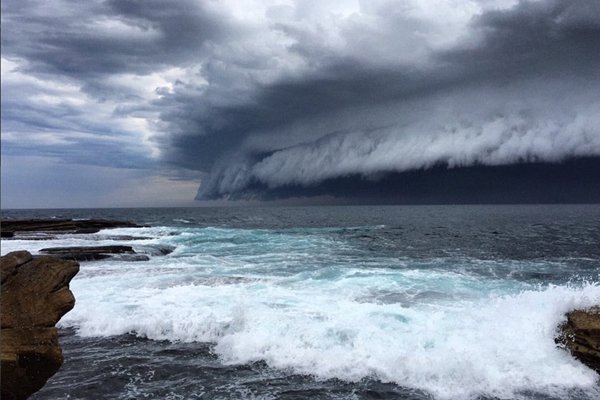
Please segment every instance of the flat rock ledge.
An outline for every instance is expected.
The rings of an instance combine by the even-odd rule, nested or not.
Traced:
[[[63,219],[30,219],[24,220],[2,219],[0,234],[2,238],[10,238],[15,236],[15,234],[28,232],[72,234],[85,234],[96,233],[102,229],[130,227],[136,228],[141,226],[131,222],[125,221],[104,220],[100,219],[81,220]]]
[[[95,246],[65,247],[45,248],[40,250],[40,252],[58,257],[65,260],[86,261],[90,261],[101,260],[114,257],[116,255],[121,255],[120,261],[148,261],[149,257],[145,255],[136,253],[131,246],[112,245],[110,246]]]
[[[596,306],[586,310],[576,310],[572,311],[567,314],[567,322],[560,326],[560,334],[556,341],[567,348],[573,356],[589,367],[600,373],[600,306]]]
[[[69,283],[79,270],[79,264],[74,261],[62,260],[52,256],[32,256],[28,251],[16,251],[0,257],[1,283],[0,291],[1,323],[0,341],[1,363],[1,396],[2,400],[25,399],[43,387],[47,380],[58,371],[63,362],[62,351],[59,345],[56,324],[62,316],[73,308],[76,300],[69,288]]]

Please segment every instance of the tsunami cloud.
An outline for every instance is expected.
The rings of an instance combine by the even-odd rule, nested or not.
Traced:
[[[197,199],[246,199],[337,194],[332,181],[384,182],[387,178],[411,172],[548,163],[558,165],[574,160],[600,157],[600,3],[596,0],[364,0],[354,1],[261,0],[181,1],[167,7],[160,1],[109,0],[89,2],[86,7],[74,7],[70,1],[56,1],[50,10],[41,1],[3,2],[2,11],[2,41],[3,72],[2,127],[3,154],[15,157],[28,156],[53,157],[67,162],[152,171],[170,179],[186,181],[201,178]]]
[[[411,64],[377,65],[360,60],[341,60],[301,78],[281,81],[259,88],[252,98],[240,105],[212,110],[223,123],[200,136],[185,135],[175,138],[179,148],[202,148],[213,137],[225,138],[227,149],[221,149],[199,191],[198,198],[237,198],[268,197],[270,191],[287,187],[296,189],[287,195],[302,196],[306,189],[337,178],[379,179],[383,175],[442,166],[450,168],[483,165],[493,166],[537,162],[561,162],[567,159],[600,156],[600,30],[598,3],[578,1],[551,1],[547,2],[521,2],[506,10],[495,10],[474,17],[467,25],[467,34],[478,34],[482,38],[476,43],[458,42]],[[320,194],[327,194],[327,188],[322,188]]]

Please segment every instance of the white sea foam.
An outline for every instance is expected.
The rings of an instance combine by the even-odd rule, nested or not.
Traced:
[[[472,265],[454,265],[444,258],[424,260],[372,258],[353,258],[345,244],[332,242],[328,237],[288,235],[266,231],[158,227],[152,228],[110,230],[110,235],[131,235],[156,237],[142,244],[164,244],[178,247],[171,255],[154,257],[147,263],[124,263],[110,260],[83,264],[71,287],[77,299],[76,307],[59,322],[62,327],[75,327],[81,336],[107,336],[131,333],[157,340],[214,343],[214,349],[224,363],[235,364],[264,360],[271,366],[323,378],[337,378],[354,381],[367,377],[427,391],[439,399],[467,399],[481,395],[517,399],[527,391],[565,398],[569,390],[580,389],[590,397],[600,396],[597,375],[554,344],[557,328],[567,311],[600,303],[600,287],[597,282],[538,286],[512,279],[471,273]],[[27,249],[65,245],[85,245],[86,238],[68,238],[51,242],[3,241],[3,253],[8,251],[4,246]],[[508,270],[522,267],[517,260],[497,265]],[[493,261],[485,261],[486,267],[494,269]]]
[[[352,381],[367,377],[425,390],[442,399],[466,398],[484,394],[507,398],[518,396],[519,391],[530,390],[557,395],[573,387],[600,392],[595,384],[597,376],[554,344],[556,329],[567,310],[593,305],[600,301],[600,286],[593,284],[578,287],[552,286],[505,296],[493,295],[473,300],[414,303],[408,308],[399,303],[385,304],[353,300],[351,295],[354,288],[343,288],[343,281],[290,283],[280,279],[248,281],[242,280],[224,280],[218,284],[160,285],[148,278],[145,285],[139,283],[142,276],[124,273],[121,282],[114,282],[114,277],[99,277],[72,283],[78,299],[77,307],[63,319],[62,326],[75,326],[82,336],[107,336],[131,332],[156,340],[213,342],[223,362],[233,364],[264,360],[271,366],[327,378],[335,377]]]

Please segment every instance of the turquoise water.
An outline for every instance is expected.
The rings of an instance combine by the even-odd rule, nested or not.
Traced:
[[[124,235],[150,238],[129,241],[135,250],[151,255],[149,262],[104,261],[84,263],[71,285],[78,304],[60,322],[65,342],[65,367],[36,398],[244,398],[396,398],[400,399],[551,398],[592,399],[600,395],[598,376],[554,344],[557,328],[568,310],[600,303],[600,206],[462,206],[458,207],[340,207],[320,208],[44,211],[49,214],[127,219],[150,225],[145,228],[107,230],[94,235],[61,236],[48,240],[3,240],[2,253],[22,247],[34,251],[51,246],[123,243],[117,237]],[[173,248],[173,253],[162,257],[156,249]]]

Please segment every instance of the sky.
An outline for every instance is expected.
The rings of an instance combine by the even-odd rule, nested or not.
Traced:
[[[2,2],[1,32],[1,208],[184,206],[268,201],[353,203],[533,202],[600,201],[600,0],[220,0],[144,1],[6,0]]]

